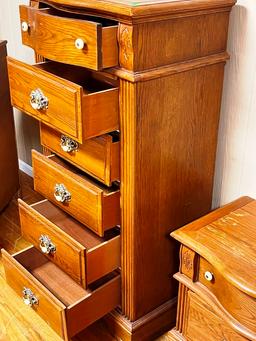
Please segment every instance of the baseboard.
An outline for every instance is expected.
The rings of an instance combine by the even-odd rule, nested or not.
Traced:
[[[23,172],[31,177],[33,177],[33,171],[32,167],[23,161],[19,159],[19,169]]]
[[[170,300],[146,315],[137,320],[133,322],[130,321],[123,316],[120,311],[116,310],[108,315],[104,318],[106,325],[109,331],[117,340],[128,341],[147,341],[152,340],[166,332],[170,330],[175,324],[176,317],[177,299],[175,298]]]

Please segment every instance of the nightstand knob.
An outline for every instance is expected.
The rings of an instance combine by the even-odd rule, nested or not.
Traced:
[[[79,38],[77,39],[76,39],[75,43],[75,47],[80,50],[84,49],[85,43],[83,40],[84,39]]]
[[[206,271],[204,275],[205,279],[210,282],[213,281],[214,277],[213,273],[209,272],[211,271]]]
[[[28,23],[24,21],[24,22],[21,23],[21,28],[23,32],[28,32],[29,28],[29,24]]]
[[[39,300],[38,299],[33,293],[30,289],[24,287],[22,294],[23,294],[23,302],[28,306],[38,305],[39,304]]]
[[[72,139],[67,136],[63,135],[61,135],[61,141],[60,145],[63,151],[69,153],[73,152],[78,150],[79,145],[76,141]]]
[[[62,203],[66,202],[69,202],[71,199],[71,195],[63,184],[57,184],[56,183],[55,188],[54,196],[57,201]]]
[[[49,102],[48,99],[43,93],[40,89],[35,89],[37,90],[33,90],[30,95],[30,103],[33,109],[38,110],[47,109],[48,107]]]
[[[45,235],[41,235],[39,239],[40,243],[40,246],[39,244],[41,251],[45,254],[51,254],[56,252],[56,246],[54,245],[49,237]]]

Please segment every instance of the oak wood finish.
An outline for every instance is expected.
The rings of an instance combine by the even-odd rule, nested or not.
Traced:
[[[73,278],[75,281],[84,287],[116,269],[120,266],[120,239],[118,230],[112,230],[103,238],[98,237],[84,226],[73,219],[64,212],[46,200],[37,203],[30,206],[23,201],[19,199],[19,207],[22,236],[36,247],[41,252],[39,239],[41,235],[45,235],[49,237],[56,248],[55,252],[45,256]]]
[[[48,59],[69,64],[83,66],[92,69],[97,70],[114,66],[118,64],[117,25],[114,21],[109,23],[99,18],[89,21],[88,18],[74,15],[73,18],[69,14],[66,18],[64,13],[49,8],[39,9],[22,5],[20,7],[20,17],[21,23],[25,21],[30,26],[27,32],[22,32],[22,40],[23,44],[30,46],[40,55]],[[76,48],[75,43],[76,39],[82,39],[85,44],[84,48],[80,50]]]
[[[34,189],[38,192],[70,214],[100,236],[104,236],[104,231],[114,227],[116,225],[120,224],[120,193],[117,187],[111,188],[105,187],[94,182],[84,174],[80,174],[75,169],[64,163],[56,157],[47,157],[33,150],[32,155],[34,174]],[[56,184],[63,184],[71,194],[71,201],[62,203],[57,201],[54,195]]]
[[[11,97],[12,105],[48,125],[66,134],[81,143],[86,139],[104,134],[118,129],[118,88],[111,84],[111,78],[108,83],[105,81],[106,77],[99,80],[100,74],[96,75],[86,69],[52,62],[43,62],[32,66],[10,58],[8,60],[8,67]],[[48,108],[39,110],[33,109],[30,103],[30,95],[32,91],[39,88],[49,101]]]
[[[84,328],[110,311],[120,303],[120,276],[116,274],[94,285],[93,289],[84,290],[63,272],[34,248],[31,247],[19,253],[12,256],[8,254],[9,253],[2,249],[2,254],[6,277],[8,283],[22,298],[22,293],[24,286],[30,288],[39,300],[39,304],[33,307],[42,318],[46,320],[57,333],[66,340],[76,334]]]
[[[208,212],[211,207],[211,202],[218,124],[225,62],[229,57],[226,52],[229,12],[236,1],[226,0],[202,0],[146,2],[132,3],[125,0],[121,2],[114,1],[55,0],[34,2],[33,6],[43,11],[45,7],[51,6],[53,11],[61,11],[63,16],[92,15],[91,19],[95,16],[118,21],[119,66],[104,71],[104,77],[108,77],[107,84],[117,87],[120,82],[119,94],[121,169],[121,247],[122,309],[111,315],[109,326],[115,338],[124,337],[128,340],[132,340],[145,331],[148,339],[167,328],[166,316],[170,316],[170,325],[172,323],[177,287],[171,277],[178,267],[178,251],[175,243],[168,240],[169,233],[179,227]],[[63,133],[60,126],[55,129]]]
[[[40,128],[41,144],[48,149],[60,156],[64,158],[71,163],[94,177],[109,186],[115,181],[120,180],[120,144],[118,136],[108,134],[95,138],[86,140],[83,144],[80,144],[77,150],[72,152],[64,152],[60,144],[62,134],[55,130],[41,123]]]
[[[186,339],[193,341],[203,340],[206,334],[209,335],[209,340],[256,340],[255,318],[256,314],[255,277],[256,273],[255,260],[255,231],[254,227],[256,222],[256,201],[248,197],[243,197],[228,205],[209,214],[202,218],[175,231],[171,235],[182,243],[180,258],[180,272],[174,276],[180,282],[179,299],[179,308],[177,314],[176,328],[170,333],[175,340],[176,330]],[[191,267],[191,261],[196,255],[198,259],[196,267]],[[206,272],[212,273],[212,279],[207,280],[205,276]],[[191,268],[192,276],[187,272],[187,268]]]
[[[18,164],[18,159],[16,145],[14,126],[13,116],[13,112],[11,107],[10,98],[8,78],[7,70],[6,57],[7,53],[5,41],[0,41],[0,73],[1,77],[0,82],[0,108],[1,106],[0,121],[0,176],[2,180],[0,192],[0,212],[6,206],[13,196],[17,191],[19,187]]]

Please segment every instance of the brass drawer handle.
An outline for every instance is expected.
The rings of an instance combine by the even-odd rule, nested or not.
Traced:
[[[29,288],[25,288],[25,286],[22,293],[23,295],[23,301],[26,305],[31,307],[35,305],[38,305],[39,304],[39,300],[33,293]]]
[[[54,196],[57,201],[62,203],[67,202],[69,202],[71,199],[71,195],[70,193],[63,184],[57,184],[56,183],[55,188]]]
[[[75,47],[80,50],[83,50],[85,46],[85,43],[83,39],[79,38],[77,39],[76,39],[75,43]]]
[[[205,279],[210,282],[212,282],[214,280],[214,276],[213,273],[209,272],[211,271],[206,271],[204,275]]]
[[[61,135],[61,141],[60,145],[63,151],[69,153],[73,152],[78,150],[79,145],[76,141],[72,139],[67,136],[63,135]]]
[[[21,23],[21,28],[23,32],[28,32],[29,31],[29,27],[30,27],[28,23],[24,21]]]
[[[44,254],[51,254],[56,252],[56,246],[54,245],[49,237],[45,235],[41,235],[39,239],[40,243],[39,245],[41,250]]]
[[[33,109],[38,110],[47,109],[48,107],[49,102],[48,99],[39,88],[37,89],[32,91],[30,95],[30,103]]]

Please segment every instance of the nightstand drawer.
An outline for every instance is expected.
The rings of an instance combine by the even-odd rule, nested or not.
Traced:
[[[120,181],[120,149],[119,134],[117,133],[103,135],[95,138],[86,140],[83,144],[81,144],[59,132],[41,123],[40,128],[41,144],[45,147],[73,164],[82,170],[88,173],[100,181],[109,186],[115,181]]]
[[[95,281],[120,267],[120,240],[119,229],[115,228],[106,232],[104,238],[99,237],[84,226],[47,200],[42,201],[32,205],[28,205],[23,201],[19,199],[19,207],[21,227],[21,231],[24,238],[31,243],[49,259],[74,279],[77,283],[86,288],[90,284]]]
[[[48,59],[60,62],[81,66],[92,69],[97,70],[114,66],[118,64],[117,24],[112,21],[100,18],[78,15],[65,12],[51,8],[38,9],[21,5],[20,8],[20,18],[23,44],[27,45],[34,49],[38,54]]]
[[[256,332],[256,325],[255,321],[256,311],[256,304],[252,305],[252,298],[243,291],[238,289],[235,285],[237,283],[231,284],[232,279],[232,275],[230,276],[229,281],[214,267],[206,260],[200,256],[199,270],[198,281],[210,290],[210,291],[217,299],[230,315],[232,316],[244,326],[246,326],[250,331]]]
[[[110,79],[100,73],[89,71],[83,68],[52,62],[46,62],[37,64],[33,66],[23,63],[8,57],[8,67],[11,97],[12,105],[22,111],[23,111],[49,126],[58,130],[81,143],[86,139],[104,134],[118,129],[119,125],[118,110],[118,89]]]
[[[2,258],[7,282],[21,298],[27,306],[29,306],[36,312],[62,337],[67,340],[92,323],[105,315],[119,305],[120,301],[120,275],[115,272],[94,283],[86,290],[81,287],[66,274],[37,250],[33,246],[23,251],[12,256],[2,249]]]
[[[33,150],[32,157],[34,176],[34,186],[35,190],[60,207],[89,228],[102,237],[105,231],[115,226],[120,224],[120,193],[117,186],[113,186],[109,188],[96,183],[82,173],[79,173],[78,169],[67,164],[59,158],[54,155],[47,157]]]

